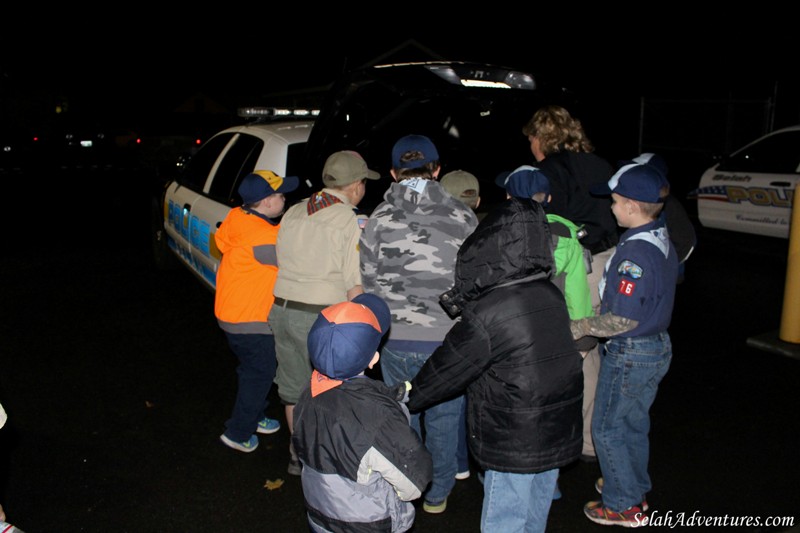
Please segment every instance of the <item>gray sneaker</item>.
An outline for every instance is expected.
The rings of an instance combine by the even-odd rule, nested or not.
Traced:
[[[298,458],[292,458],[288,466],[287,471],[290,475],[300,476],[302,471],[302,465]]]

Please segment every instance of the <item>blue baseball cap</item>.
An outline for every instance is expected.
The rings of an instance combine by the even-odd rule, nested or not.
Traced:
[[[615,193],[627,198],[649,203],[656,203],[663,202],[661,195],[661,190],[664,185],[665,179],[655,167],[648,164],[630,164],[622,166],[606,183],[598,184],[589,189],[592,194],[605,196]]]
[[[647,164],[652,166],[662,174],[664,181],[664,185],[669,186],[669,183],[667,178],[668,168],[666,161],[660,155],[653,153],[643,153],[629,161],[624,161],[619,163],[619,167],[630,164]]]
[[[282,194],[294,191],[299,185],[299,179],[296,177],[282,177],[269,170],[259,170],[247,175],[243,179],[238,188],[238,192],[242,199],[244,205],[255,203],[273,194],[278,193]]]
[[[428,137],[421,135],[408,135],[399,139],[395,144],[392,150],[392,165],[394,169],[402,169],[419,168],[430,162],[439,161],[439,154],[437,148]],[[418,152],[422,154],[424,158],[402,162],[401,157],[408,152]]]
[[[316,370],[333,379],[344,380],[360,374],[368,366],[382,339],[391,326],[391,315],[387,304],[378,296],[371,294],[362,294],[349,301],[341,302],[327,307],[320,312],[309,333],[307,341],[310,361]]]
[[[535,167],[527,165],[523,165],[510,172],[504,172],[497,176],[495,181],[497,185],[505,189],[510,196],[518,198],[531,199],[535,194],[544,193],[548,196],[550,195],[550,186],[549,181],[545,174],[539,169]],[[546,197],[542,204],[547,205]]]

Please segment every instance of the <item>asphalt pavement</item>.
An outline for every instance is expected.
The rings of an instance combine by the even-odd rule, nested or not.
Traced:
[[[188,271],[157,271],[150,260],[146,186],[131,193],[99,170],[77,176],[95,193],[69,202],[52,195],[31,198],[31,190],[65,183],[61,176],[32,186],[28,182],[1,201],[6,210],[23,207],[24,215],[8,216],[2,264],[3,300],[0,322],[0,399],[10,420],[0,432],[0,500],[10,521],[28,533],[115,532],[307,532],[300,479],[287,474],[289,434],[285,426],[275,434],[262,436],[259,448],[250,455],[230,450],[218,438],[231,408],[236,387],[235,362],[213,317],[213,297]],[[679,285],[672,325],[674,359],[652,409],[649,507],[662,525],[691,531],[690,520],[751,521],[751,525],[727,526],[725,531],[774,532],[796,531],[800,514],[798,444],[800,436],[800,360],[753,347],[747,340],[779,329],[786,271],[788,241],[699,229],[700,244],[688,262],[685,281]],[[562,498],[551,505],[548,532],[603,531],[583,516],[582,505],[597,497],[593,485],[599,467],[579,462],[561,471]],[[427,515],[419,507],[414,532],[478,532],[483,489],[474,472],[469,479],[457,482],[443,515]],[[271,415],[283,421],[283,412],[273,389]]]

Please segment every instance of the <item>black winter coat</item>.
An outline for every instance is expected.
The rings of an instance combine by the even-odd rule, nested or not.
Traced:
[[[461,307],[462,316],[413,380],[408,407],[416,411],[467,390],[469,443],[471,453],[482,468],[503,472],[537,473],[566,465],[578,459],[582,445],[582,361],[571,335],[564,296],[550,280],[554,267],[550,235],[544,212],[539,204],[530,200],[510,199],[488,214],[460,249],[456,269],[456,284],[450,296]]]
[[[552,153],[536,164],[548,178],[552,197],[548,207],[548,212],[561,216],[582,227],[588,233],[580,241],[593,254],[599,253],[617,244],[620,236],[616,221],[611,210],[611,199],[606,196],[593,196],[590,191],[592,186],[608,182],[614,172],[613,167],[605,160],[593,153],[563,151]]]

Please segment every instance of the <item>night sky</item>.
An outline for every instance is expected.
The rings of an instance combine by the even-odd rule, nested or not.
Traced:
[[[269,18],[257,25],[258,14],[228,14],[236,24],[223,13],[198,24],[185,13],[174,20],[143,12],[116,15],[89,29],[62,24],[58,29],[21,36],[2,35],[0,94],[4,119],[29,120],[56,101],[67,101],[71,112],[109,118],[166,113],[199,91],[231,107],[261,103],[262,95],[330,84],[344,68],[359,66],[411,41],[449,59],[481,61],[522,68],[580,91],[596,95],[677,97],[682,98],[716,97],[765,98],[785,87],[797,88],[793,57],[798,47],[791,33],[780,31],[781,15],[742,14],[739,22],[727,15],[701,21],[696,14],[677,13],[648,16],[641,20],[616,21],[612,15],[604,25],[587,14],[584,21],[542,15],[511,27],[507,13],[480,16],[480,25],[459,23],[445,19],[390,26],[379,18],[369,25],[352,19],[326,28],[307,29],[304,24]],[[413,8],[407,13],[391,20],[412,16]]]

